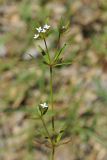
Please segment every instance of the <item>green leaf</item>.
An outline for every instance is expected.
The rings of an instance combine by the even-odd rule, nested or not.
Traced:
[[[62,53],[62,52],[65,48],[67,44],[62,45],[64,46],[58,51],[60,52],[56,52],[54,59],[54,63],[55,62],[59,59],[59,57]]]
[[[43,56],[47,55],[46,54],[45,50],[39,45],[40,46],[38,46],[42,55]]]
[[[48,64],[49,64],[49,59],[48,55],[44,49],[39,45],[40,46],[38,46],[40,50],[44,60],[43,63]]]
[[[55,64],[54,67],[62,66],[67,65],[71,65],[72,64],[72,60],[71,62],[64,62]]]
[[[64,130],[61,130],[58,135],[56,139],[57,144],[61,139],[64,132]]]
[[[42,62],[46,65],[48,65],[48,64],[45,60]]]
[[[44,60],[48,65],[49,63],[49,58],[47,54],[43,57],[44,59]]]

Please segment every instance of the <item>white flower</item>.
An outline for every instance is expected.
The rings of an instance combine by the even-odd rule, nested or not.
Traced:
[[[49,29],[51,27],[49,25],[45,24],[44,27],[44,29]]]
[[[39,105],[43,108],[48,108],[48,104],[47,106],[46,102],[42,104]]]
[[[65,29],[65,26],[62,26],[63,29]]]
[[[41,32],[44,33],[47,31],[44,29],[43,28]]]
[[[42,28],[40,27],[35,29],[40,33],[42,30]]]
[[[39,36],[39,34],[35,34],[34,37],[34,39],[37,39]]]

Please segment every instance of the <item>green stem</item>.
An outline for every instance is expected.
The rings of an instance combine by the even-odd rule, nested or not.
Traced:
[[[60,47],[60,42],[61,34],[59,30],[58,40],[57,45],[57,49],[61,48]]]
[[[52,114],[54,112],[53,101],[53,70],[51,65],[50,67],[50,99],[52,111]],[[54,116],[52,116],[52,126],[53,134],[54,136],[55,129],[54,120]]]
[[[55,146],[53,144],[52,149],[52,158],[50,159],[54,160],[55,150]]]
[[[50,135],[46,125],[44,120],[42,116],[40,116],[42,122],[47,135],[48,135],[49,139],[50,139],[51,143],[53,143]]]
[[[51,65],[51,60],[48,49],[47,44],[45,38],[44,39],[43,38],[46,49],[49,61],[50,61],[50,100],[52,111],[52,113],[54,113],[53,100],[53,67]],[[43,118],[41,116],[41,119],[45,129],[50,140],[52,145],[52,158],[50,159],[54,160],[55,149],[54,140],[55,139],[52,139],[50,135],[47,128]],[[54,117],[53,115],[52,117],[52,126],[53,136],[52,137],[54,137],[55,132]],[[60,36],[59,39],[60,41]]]

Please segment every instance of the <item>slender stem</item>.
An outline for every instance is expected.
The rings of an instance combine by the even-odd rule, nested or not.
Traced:
[[[50,159],[54,160],[55,150],[55,146],[53,144],[52,149],[52,158]]]
[[[50,99],[52,111],[52,114],[54,112],[53,99],[53,69],[51,65],[50,67]],[[55,150],[54,139],[52,139],[52,155],[51,160],[54,160]],[[55,130],[55,125],[54,122],[55,124],[54,117],[55,116],[52,116],[52,126],[53,136],[54,138]]]
[[[52,111],[52,114],[54,112],[53,101],[53,70],[51,66],[50,67],[50,99]],[[53,136],[55,131],[54,120],[54,116],[52,116],[52,124]]]
[[[52,110],[52,114],[54,112],[53,101],[53,67],[51,65],[51,60],[48,49],[47,44],[45,38],[43,38],[47,53],[49,61],[50,61],[50,101]],[[41,119],[47,134],[51,142],[52,146],[52,155],[51,159],[54,160],[55,150],[54,139],[52,139],[50,135],[47,128],[43,118],[41,116]],[[54,117],[53,115],[52,117],[52,126],[53,136],[52,137],[54,137],[55,132]],[[59,37],[59,42],[60,40],[60,35]]]
[[[46,41],[46,40],[47,39],[43,38],[46,49],[49,60],[51,63],[50,55],[49,54],[48,47]]]
[[[42,122],[47,135],[48,135],[49,139],[50,139],[51,143],[53,143],[50,135],[46,125],[44,120],[42,116],[40,116]]]
[[[60,47],[60,42],[61,34],[59,30],[58,40],[57,45],[57,49],[61,48]]]

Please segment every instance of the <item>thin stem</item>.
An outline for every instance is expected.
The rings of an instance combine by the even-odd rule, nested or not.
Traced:
[[[50,55],[49,54],[48,47],[46,41],[46,40],[47,39],[43,38],[46,49],[49,60],[51,63]]]
[[[52,160],[54,160],[55,150],[55,146],[53,144],[52,149]]]
[[[49,139],[50,139],[51,143],[53,143],[50,135],[46,125],[44,120],[42,116],[40,116],[40,118],[42,122],[47,135],[48,135]]]
[[[53,70],[51,66],[50,67],[50,99],[52,111],[52,114],[54,112],[53,101]],[[55,131],[54,120],[54,116],[52,116],[52,124],[53,136]]]
[[[61,34],[59,30],[58,40],[57,45],[57,49],[61,48],[60,47],[60,42]]]

